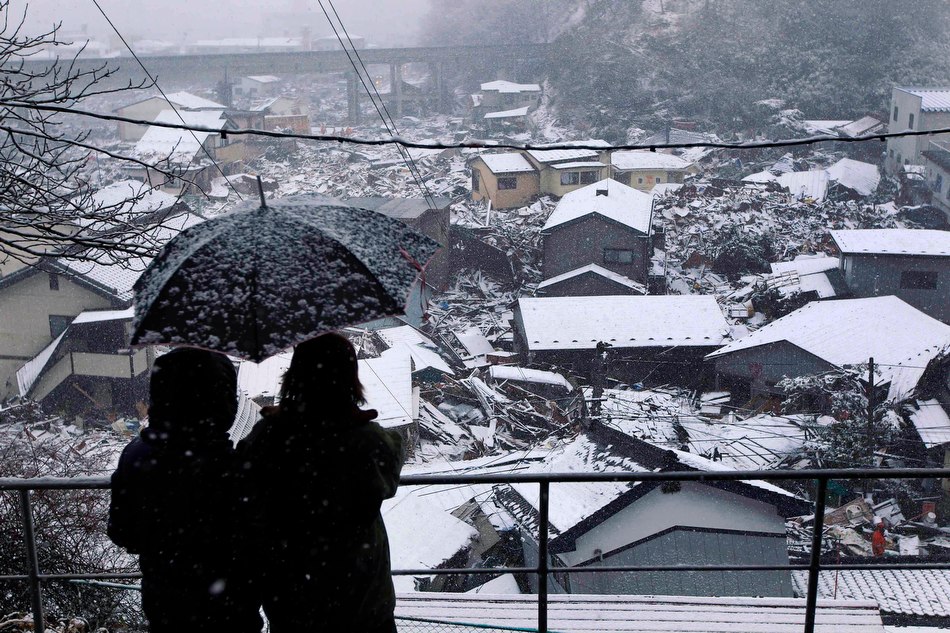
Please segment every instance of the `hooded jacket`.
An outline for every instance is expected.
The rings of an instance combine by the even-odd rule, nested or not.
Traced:
[[[375,424],[376,411],[361,411],[354,407],[344,411],[324,411],[311,414],[289,414],[278,409],[265,416],[239,448],[254,484],[254,506],[260,510],[258,529],[264,574],[263,605],[274,633],[301,630],[344,630],[358,632],[380,630],[392,622],[395,597],[391,576],[389,545],[380,509],[383,500],[395,495],[402,463],[402,444],[400,436]]]
[[[247,549],[242,535],[247,526],[239,513],[243,494],[236,474],[240,471],[227,433],[237,411],[236,372],[226,356],[195,349],[179,349],[158,358],[152,371],[149,426],[124,449],[113,477],[108,532],[112,541],[140,557],[143,609],[153,632],[191,630],[259,633],[261,626],[257,603],[249,586],[250,572],[246,565]]]

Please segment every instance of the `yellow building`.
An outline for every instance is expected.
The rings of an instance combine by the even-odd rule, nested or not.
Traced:
[[[489,199],[493,208],[512,208],[526,205],[540,194],[539,174],[521,152],[509,152],[496,154],[483,154],[471,160],[469,164],[472,174],[472,199],[476,201]]]
[[[609,153],[609,145],[604,141],[592,140],[582,142],[577,144],[604,146],[602,150],[583,149],[530,150],[524,153],[525,158],[533,165],[540,175],[540,193],[561,197],[570,192],[599,181],[607,176]]]
[[[699,173],[699,168],[694,164],[671,154],[641,150],[615,151],[611,157],[612,177],[619,182],[648,193],[658,184],[673,183],[682,183],[686,176]]]

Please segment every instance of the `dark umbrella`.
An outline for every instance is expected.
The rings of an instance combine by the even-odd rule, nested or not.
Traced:
[[[186,344],[221,351],[259,361],[293,345],[324,332],[378,318],[402,313],[408,292],[416,279],[420,263],[426,262],[440,245],[399,221],[322,196],[300,195],[267,202],[267,207],[243,208],[187,229],[168,243],[136,283],[133,344],[161,343]]]

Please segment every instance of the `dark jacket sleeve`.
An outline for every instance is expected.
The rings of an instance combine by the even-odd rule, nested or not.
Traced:
[[[368,461],[366,465],[366,478],[361,483],[367,487],[363,492],[381,500],[393,497],[398,487],[399,477],[404,460],[401,436],[396,432],[380,428],[376,423],[368,423],[373,438],[368,455]]]
[[[144,509],[141,504],[143,492],[136,483],[140,480],[138,469],[141,460],[148,451],[147,446],[137,437],[123,450],[116,469],[111,478],[111,496],[107,532],[110,539],[116,544],[134,554],[139,554],[142,543],[142,533],[139,527]]]

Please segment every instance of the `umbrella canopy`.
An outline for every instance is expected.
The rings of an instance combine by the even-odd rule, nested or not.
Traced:
[[[136,283],[133,344],[162,343],[195,345],[259,361],[320,333],[378,318],[402,313],[409,290],[417,278],[417,262],[426,262],[440,245],[403,224],[373,211],[352,207],[322,196],[300,195],[267,202],[267,207],[243,207],[185,230],[168,243]]]

